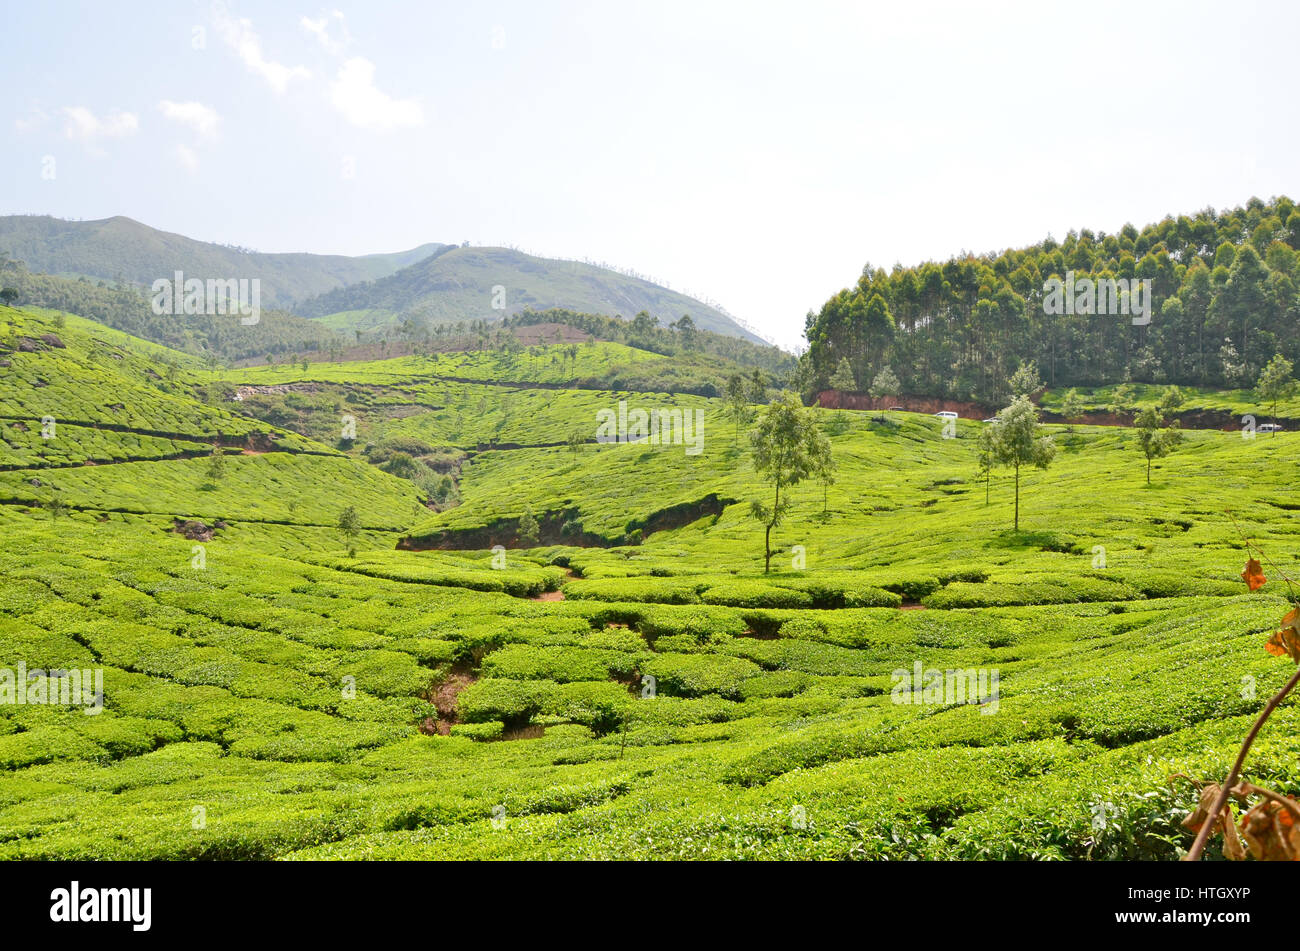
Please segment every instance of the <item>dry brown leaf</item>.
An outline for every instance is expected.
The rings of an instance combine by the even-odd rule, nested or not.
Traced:
[[[1273,634],[1265,646],[1270,653],[1279,656],[1290,656],[1293,661],[1300,664],[1300,608],[1294,608],[1283,618],[1282,628]]]
[[[1262,572],[1262,566],[1258,560],[1252,558],[1247,561],[1244,571],[1241,576],[1248,584],[1249,590],[1254,591],[1261,587],[1266,583],[1267,579]]]
[[[1277,801],[1265,799],[1252,808],[1242,817],[1240,825],[1241,834],[1255,860],[1272,861],[1300,861],[1300,827],[1291,811]]]
[[[1225,807],[1223,814],[1222,827],[1224,835],[1223,855],[1230,861],[1243,861],[1248,857],[1238,833],[1237,825],[1232,821],[1231,812]]]
[[[1223,854],[1228,860],[1241,861],[1247,857],[1227,801],[1225,802],[1210,834],[1224,833]],[[1201,788],[1197,809],[1186,817],[1182,824],[1189,832],[1198,833],[1207,820],[1222,787],[1217,784],[1208,784]],[[1234,788],[1232,795],[1240,796],[1244,790],[1239,786]]]
[[[1221,787],[1217,784],[1208,784],[1201,788],[1199,802],[1197,808],[1185,818],[1182,824],[1187,830],[1193,833],[1199,833],[1202,826],[1209,817],[1210,813]]]

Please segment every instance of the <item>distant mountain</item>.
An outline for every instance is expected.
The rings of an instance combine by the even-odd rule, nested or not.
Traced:
[[[250,252],[158,230],[123,216],[93,221],[69,221],[47,216],[1,216],[0,221],[0,253],[25,262],[32,271],[128,282],[149,287],[157,278],[170,278],[178,268],[188,276],[207,278],[260,278],[263,306],[288,308],[298,301],[346,285],[381,278],[447,247],[433,242],[402,252],[355,257],[304,253],[270,253]]]
[[[527,310],[559,309],[631,318],[644,309],[666,325],[689,313],[698,328],[759,343],[766,342],[717,308],[648,281],[595,265],[536,257],[505,248],[472,248],[431,242],[403,252],[357,256],[256,252],[197,240],[156,229],[122,216],[92,221],[70,221],[47,216],[0,216],[0,254],[25,262],[31,272],[125,282],[145,287],[180,270],[189,278],[260,278],[262,305],[318,319],[325,328],[346,332],[397,325],[408,316],[432,325],[480,319],[494,321]]]
[[[492,321],[527,310],[542,311],[555,308],[630,318],[645,310],[666,325],[688,313],[698,328],[759,343],[766,342],[722,311],[700,301],[642,279],[597,266],[570,261],[543,258],[504,248],[451,246],[379,280],[347,286],[300,303],[295,310],[302,315],[322,319],[334,329],[368,329],[409,317],[434,325],[479,319]]]

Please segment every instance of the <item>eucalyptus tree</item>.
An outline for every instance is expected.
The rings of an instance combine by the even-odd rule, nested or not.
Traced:
[[[771,505],[757,499],[751,502],[751,516],[765,526],[765,573],[770,571],[772,531],[780,525],[789,508],[789,491],[808,477],[826,474],[832,466],[830,441],[817,427],[814,413],[803,406],[796,394],[786,391],[765,407],[757,426],[751,434],[754,465],[761,479],[770,486],[773,494]]]
[[[1042,435],[1035,405],[1025,396],[1020,396],[997,414],[996,422],[989,424],[992,454],[995,464],[1014,469],[1015,476],[1015,492],[1014,531],[1019,531],[1020,493],[1020,469],[1030,466],[1045,470],[1054,459],[1056,448],[1051,435]]]

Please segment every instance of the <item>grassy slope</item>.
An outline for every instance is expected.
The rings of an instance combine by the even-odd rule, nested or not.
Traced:
[[[1022,528],[1042,532],[1044,544],[1080,547],[1091,561],[1093,544],[1107,545],[1112,566],[1131,558],[1162,567],[1182,566],[1190,548],[1198,567],[1231,530],[1223,510],[1230,505],[1251,530],[1287,514],[1274,503],[1289,505],[1290,472],[1286,460],[1296,452],[1297,436],[1288,433],[1247,441],[1232,433],[1190,431],[1176,455],[1154,463],[1152,487],[1145,487],[1145,464],[1131,432],[1111,427],[1053,427],[1062,448],[1051,470],[1022,473]],[[874,425],[868,414],[851,413],[851,430],[831,438],[840,472],[827,494],[830,519],[821,519],[821,487],[814,482],[797,488],[792,520],[776,534],[782,545],[805,544],[814,566],[975,563],[1004,559],[1011,513],[1011,483],[1006,473],[994,473],[987,507],[975,457],[977,423],[961,421],[957,439],[943,440],[935,420],[914,414],[893,413],[898,425]],[[627,520],[711,490],[740,501],[716,522],[675,532],[672,545],[734,570],[753,565],[762,542],[747,514],[748,500],[765,495],[716,401],[698,401],[706,407],[706,451],[698,457],[687,457],[680,447],[585,446],[576,454],[563,448],[479,453],[465,475],[466,504],[433,517],[415,532],[446,526],[467,527],[519,514],[527,503],[537,514],[576,503],[587,525],[612,529]],[[1066,571],[1078,557],[1043,551]],[[1237,559],[1234,542],[1232,556],[1217,567],[1228,572]],[[543,480],[528,477],[539,470],[554,476]]]
[[[347,458],[330,447],[193,399],[190,391],[200,377],[187,357],[73,317],[60,329],[52,313],[4,308],[6,336],[0,340],[8,366],[0,367],[0,495],[12,502],[42,506],[57,492],[68,506],[79,509],[148,513],[210,519],[294,521],[333,525],[344,506],[355,505],[366,527],[394,530],[410,524],[419,496],[414,486]],[[209,448],[218,439],[235,448],[223,477],[213,480],[207,475]],[[37,340],[53,333],[64,346],[44,345],[31,352],[16,349],[22,339]],[[49,416],[56,421],[51,439],[43,438],[41,420]],[[171,356],[179,368],[170,378],[160,358]],[[250,438],[258,454],[238,454]],[[260,454],[269,444],[275,451]]]
[[[1024,477],[1022,534],[1010,534],[1009,477],[995,474],[989,506],[974,466],[974,422],[946,441],[930,417],[824,413],[840,467],[823,517],[820,485],[799,486],[772,576],[761,577],[761,533],[744,508],[761,489],[715,401],[673,396],[671,404],[707,409],[705,453],[689,458],[680,447],[611,446],[478,452],[461,472],[462,506],[416,519],[409,485],[300,435],[303,451],[235,458],[215,488],[202,489],[202,458],[12,474],[56,479],[75,510],[62,520],[0,504],[0,655],[36,667],[103,666],[107,709],[96,717],[48,706],[0,706],[0,857],[600,857],[1173,857],[1194,792],[1168,775],[1218,776],[1251,718],[1291,669],[1260,646],[1285,607],[1276,582],[1250,595],[1237,577],[1245,553],[1223,509],[1227,505],[1285,571],[1297,568],[1291,477],[1299,435],[1244,441],[1237,435],[1198,431],[1156,468],[1150,489],[1130,431],[1053,427],[1063,448],[1053,469]],[[411,400],[417,414],[375,419],[372,432],[467,445],[488,435],[530,445],[579,429],[594,431],[593,411],[619,394],[455,384],[430,379],[424,361],[251,370],[237,382],[361,381],[373,407]],[[499,571],[488,552],[397,552],[398,537],[575,505],[587,530],[619,535],[628,522],[713,491],[738,500],[718,517],[650,535],[638,547],[510,549]],[[171,393],[125,353],[121,376],[104,376],[70,321],[67,350],[15,355],[6,397],[31,422],[55,375],[83,373],[78,407],[93,407],[128,385],[139,403],[208,435],[219,411],[188,399],[189,376]],[[933,668],[998,668],[999,708],[891,703],[891,671],[919,662]],[[1295,705],[1285,704],[1251,758],[1251,777],[1293,792],[1300,787]],[[439,357],[441,376],[556,383],[573,375],[543,354],[508,367],[476,354]],[[427,690],[454,671],[480,678],[460,695],[453,736],[424,736],[415,724],[438,716]],[[192,568],[192,542],[167,531],[169,513],[233,519],[206,547],[206,569]],[[330,517],[345,500],[363,509],[370,530],[350,559]],[[546,730],[540,738],[482,742],[524,722]],[[810,604],[865,602],[925,601],[930,610]],[[636,677],[655,676],[659,696],[642,700]],[[791,569],[790,545],[806,546],[807,569]],[[593,374],[627,354],[591,354]],[[1106,546],[1106,569],[1094,568],[1093,545]],[[632,405],[662,405],[664,397],[636,394]],[[533,600],[560,585],[565,601]],[[608,727],[627,715],[626,735]]]
[[[359,331],[366,332],[395,325],[399,315],[393,311],[381,309],[360,309],[334,313],[318,318],[317,322],[326,326],[333,330],[348,333]]]
[[[195,359],[79,318],[66,318],[66,327],[59,328],[55,312],[33,309],[0,308],[0,348],[8,365],[0,368],[5,386],[0,391],[0,421],[39,420],[51,415],[58,425],[85,428],[101,427],[145,433],[158,433],[210,442],[221,436],[236,438],[260,431],[288,448],[303,449],[306,442],[291,432],[272,433],[254,421],[194,401],[186,386],[198,378]],[[64,346],[43,343],[39,338],[50,333]],[[22,351],[22,340],[36,341],[37,350]]]
[[[418,382],[440,378],[458,378],[484,382],[503,381],[556,385],[576,378],[600,375],[616,365],[633,364],[665,365],[676,362],[667,357],[615,343],[592,342],[578,346],[576,359],[561,358],[555,347],[536,347],[511,355],[498,351],[464,351],[372,361],[310,364],[306,372],[296,363],[256,366],[233,371],[237,382],[259,385],[304,381],[389,384]]]

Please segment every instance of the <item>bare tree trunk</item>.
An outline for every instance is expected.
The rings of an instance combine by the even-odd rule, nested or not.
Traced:
[[[773,528],[778,517],[779,507],[780,483],[778,480],[775,484],[774,504],[772,511],[771,519],[766,527],[765,538],[765,574],[770,572],[770,559],[771,555],[770,540],[770,535]]]
[[[1018,533],[1019,501],[1019,464],[1017,463],[1015,467],[1015,505],[1014,530]]]

